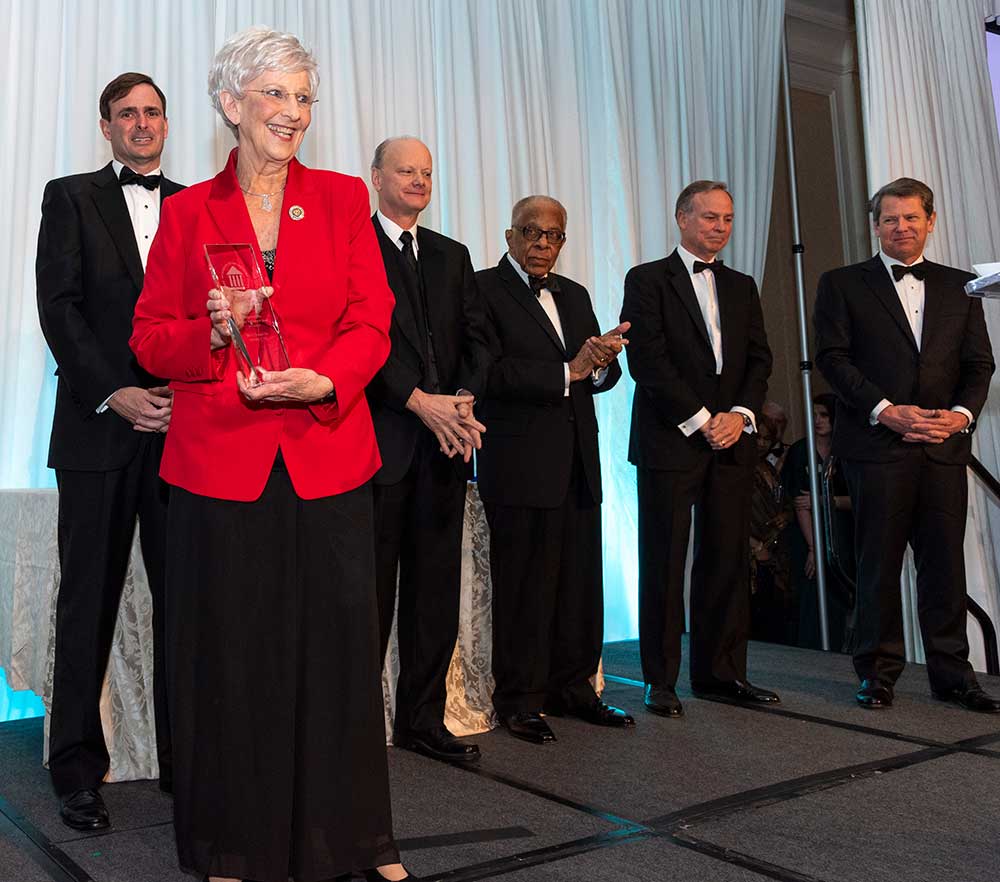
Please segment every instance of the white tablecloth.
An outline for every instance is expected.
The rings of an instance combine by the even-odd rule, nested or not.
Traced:
[[[29,689],[41,695],[48,709],[51,697],[55,602],[59,574],[56,533],[57,495],[55,490],[0,490],[0,661],[12,689]],[[112,761],[108,780],[115,781],[158,777],[153,720],[151,602],[137,537],[133,546],[117,622],[101,706],[102,719]],[[464,524],[460,632],[448,677],[447,726],[457,735],[481,733],[497,725],[491,702],[493,683],[491,671],[491,589],[488,560],[488,528],[475,484],[469,484]],[[388,673],[399,670],[394,634],[383,677],[387,739],[391,730],[392,698]]]

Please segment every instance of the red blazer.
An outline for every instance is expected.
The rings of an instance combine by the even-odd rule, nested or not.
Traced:
[[[175,401],[160,471],[163,480],[197,494],[229,500],[254,501],[262,494],[279,446],[296,493],[304,500],[348,491],[367,481],[381,464],[364,390],[389,354],[389,325],[394,302],[370,219],[368,192],[361,179],[306,168],[292,159],[285,189],[273,281],[275,303],[292,366],[308,367],[332,379],[337,397],[336,404],[252,405],[239,393],[236,381],[238,362],[231,345],[212,352],[206,302],[213,284],[202,246],[213,243],[251,243],[263,270],[263,261],[235,173],[236,149],[223,171],[213,179],[193,186],[163,202],[159,229],[148,259],[143,289],[135,309],[130,344],[142,366],[156,376],[169,378]],[[294,206],[303,210],[296,221],[289,213]]]

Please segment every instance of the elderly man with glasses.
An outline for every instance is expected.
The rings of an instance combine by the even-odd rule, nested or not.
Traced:
[[[479,486],[491,532],[490,560],[493,588],[493,671],[496,682],[493,702],[504,726],[516,737],[540,745],[556,739],[541,713],[572,715],[598,725],[623,728],[635,724],[630,715],[601,701],[590,682],[599,665],[603,633],[603,595],[601,549],[601,484],[594,396],[613,387],[622,373],[616,359],[623,346],[624,324],[602,336],[585,287],[551,272],[566,239],[566,211],[558,201],[546,196],[530,196],[515,203],[506,239],[509,250],[495,267],[477,273],[477,282],[487,305],[487,329],[492,361],[482,412],[487,427],[479,457]]]

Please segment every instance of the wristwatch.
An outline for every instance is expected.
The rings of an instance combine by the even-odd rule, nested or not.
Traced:
[[[753,428],[753,423],[750,417],[746,414],[742,414],[743,420],[744,428]]]

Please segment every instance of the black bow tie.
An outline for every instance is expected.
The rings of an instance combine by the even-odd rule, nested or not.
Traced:
[[[542,289],[547,289],[549,292],[554,294],[559,292],[560,288],[557,280],[549,276],[540,277],[529,275],[529,286],[536,296],[540,296]]]
[[[723,266],[723,260],[716,260],[712,262],[703,262],[698,260],[694,260],[692,274],[697,274],[706,270],[715,273]]]
[[[898,264],[891,265],[891,271],[895,281],[898,282],[907,274],[912,274],[916,280],[922,280],[926,277],[927,269],[923,262],[920,262],[909,266]]]
[[[151,175],[142,175],[138,174],[126,166],[123,166],[119,174],[119,183],[123,186],[131,184],[137,184],[151,191],[156,189],[160,186],[161,176],[159,173]]]

